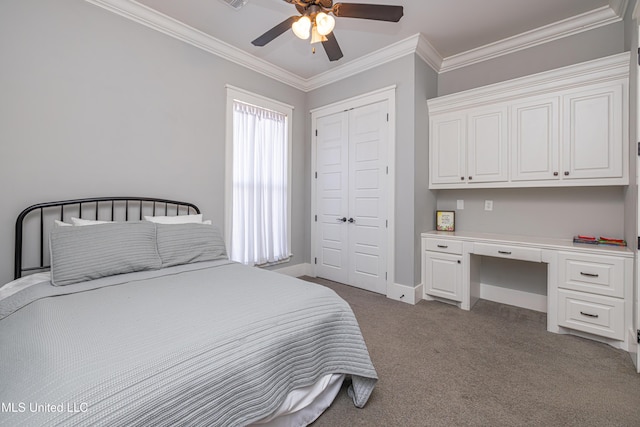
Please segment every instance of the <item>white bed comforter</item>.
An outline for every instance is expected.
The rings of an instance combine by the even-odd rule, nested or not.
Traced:
[[[48,282],[29,287],[29,298],[20,298],[19,293],[0,301],[12,308],[0,322],[0,425],[102,425],[106,426],[245,425],[272,413],[291,390],[310,385],[328,373],[343,373],[352,376],[350,394],[356,406],[363,407],[378,379],[350,306],[330,289],[271,272],[220,261],[172,268],[159,271],[134,273],[74,285],[73,293],[53,296]],[[70,287],[54,288],[53,293],[70,291]]]

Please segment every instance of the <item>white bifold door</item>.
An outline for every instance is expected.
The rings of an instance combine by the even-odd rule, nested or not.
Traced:
[[[315,256],[315,270],[317,276],[380,293],[386,293],[387,262],[387,197],[388,165],[386,161],[388,138],[388,101],[376,103],[316,118],[316,171]]]

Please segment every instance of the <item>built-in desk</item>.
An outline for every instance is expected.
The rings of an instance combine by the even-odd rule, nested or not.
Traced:
[[[461,309],[470,310],[480,297],[501,302],[547,312],[547,330],[556,333],[569,333],[605,342],[618,348],[629,350],[629,342],[636,337],[632,327],[633,269],[633,252],[625,247],[582,244],[574,244],[571,240],[466,232],[443,232],[432,231],[422,233],[422,274],[423,298],[427,300],[438,300],[458,305]],[[502,258],[544,264],[546,268],[547,296],[520,292],[505,292],[506,297],[494,300],[483,291],[487,285],[481,282],[482,257]],[[518,296],[510,299],[509,294]]]

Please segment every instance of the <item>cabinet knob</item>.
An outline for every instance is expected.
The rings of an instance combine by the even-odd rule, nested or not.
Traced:
[[[558,172],[553,172],[554,177],[555,176],[558,176],[559,175]]]
[[[459,179],[463,180],[466,178],[463,176]]]
[[[468,179],[471,180],[472,180],[472,176],[469,176]]]
[[[569,176],[569,171],[565,171],[564,174],[565,176]]]
[[[461,264],[461,261],[459,260],[456,261],[458,262],[456,263]]]

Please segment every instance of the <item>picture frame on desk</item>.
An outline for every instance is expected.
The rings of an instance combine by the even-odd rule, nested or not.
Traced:
[[[455,211],[448,211],[436,210],[436,231],[455,231]]]

